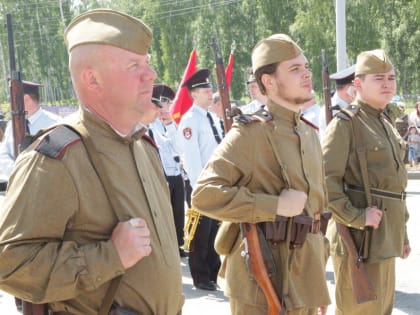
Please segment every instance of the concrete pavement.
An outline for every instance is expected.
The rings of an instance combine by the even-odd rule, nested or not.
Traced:
[[[412,252],[407,260],[397,259],[396,268],[396,297],[393,315],[420,315],[420,235],[419,231],[420,227],[420,180],[410,179],[407,189],[408,194],[407,203],[410,214],[410,219],[408,223],[408,231]],[[229,304],[228,300],[223,294],[221,289],[210,293],[206,291],[196,290],[192,285],[192,280],[189,273],[187,259],[183,257],[181,265],[183,276],[183,288],[186,299],[183,311],[183,315],[213,315],[215,314],[226,315],[230,314]],[[4,292],[0,291],[0,315],[17,315],[21,314],[15,310],[13,297]],[[331,297],[332,303],[328,310],[328,315],[334,315],[334,291],[335,287],[332,264],[329,262],[327,266],[326,278]],[[222,278],[218,285],[223,289],[223,284]],[[375,314],[365,314],[368,315],[377,315]]]

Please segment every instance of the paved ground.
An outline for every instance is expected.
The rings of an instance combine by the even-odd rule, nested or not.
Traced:
[[[406,260],[397,259],[397,269],[396,300],[393,315],[420,315],[420,233],[418,232],[420,225],[420,180],[410,180],[409,185],[407,190],[409,194],[407,199],[408,207],[410,214],[410,220],[408,224],[408,231],[412,249],[410,257]],[[209,294],[208,292],[194,289],[192,285],[192,281],[189,272],[186,258],[183,258],[181,265],[183,273],[183,286],[186,299],[185,305],[183,311],[183,315],[212,315],[216,314],[225,315],[229,315],[229,304],[227,299],[221,290]],[[0,315],[19,315],[14,306],[14,302],[13,297],[4,292],[0,291]],[[333,302],[328,311],[328,315],[334,314],[334,280],[331,263],[327,266],[326,278]],[[218,284],[223,288],[223,280]],[[374,314],[365,314],[368,315],[376,315]]]

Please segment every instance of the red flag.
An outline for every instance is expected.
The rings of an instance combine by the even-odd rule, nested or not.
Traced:
[[[226,81],[228,89],[229,91],[231,84],[232,74],[234,59],[234,54],[232,50],[228,60],[228,63],[225,69],[225,73]]]
[[[183,85],[190,76],[196,72],[196,58],[197,58],[195,49],[194,48],[190,55],[189,60],[180,83],[175,97],[174,102],[172,109],[172,116],[176,123],[179,124],[180,120],[184,113],[188,111],[192,104],[192,100],[189,95],[187,87],[183,87]]]

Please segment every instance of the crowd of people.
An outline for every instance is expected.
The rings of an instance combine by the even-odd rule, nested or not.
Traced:
[[[266,264],[258,267],[271,269],[270,285],[276,294],[278,303],[290,315],[325,315],[330,301],[325,278],[325,266],[330,254],[333,261],[336,286],[336,315],[371,314],[391,314],[394,302],[395,257],[407,258],[411,251],[406,228],[408,214],[405,201],[407,173],[404,163],[407,142],[409,163],[417,163],[419,143],[420,107],[418,102],[406,133],[401,137],[385,110],[397,90],[395,69],[388,55],[382,49],[360,52],[355,65],[330,76],[337,84],[332,101],[333,119],[328,123],[315,99],[308,60],[299,45],[286,34],[274,34],[259,41],[252,51],[252,64],[247,85],[252,101],[241,109],[230,131],[224,130],[222,101],[210,82],[211,70],[204,68],[197,71],[183,83],[194,103],[177,126],[171,117],[171,105],[176,93],[168,84],[155,82],[157,75],[149,64],[148,52],[153,38],[152,31],[143,21],[121,12],[107,9],[96,9],[80,14],[66,27],[65,40],[69,55],[69,70],[81,109],[62,120],[48,114],[39,107],[39,83],[23,82],[27,126],[26,135],[33,135],[43,128],[55,126],[34,138],[28,147],[15,153],[10,123],[0,149],[1,168],[8,176],[8,184],[0,219],[0,287],[28,305],[41,305],[55,315],[132,314],[181,314],[183,302],[180,259],[187,256],[194,287],[211,292],[218,289],[218,276],[226,279],[225,293],[229,297],[232,315],[266,315],[271,306],[244,256],[254,258],[241,231],[244,222],[256,226]],[[377,297],[358,304],[348,271],[353,263],[337,226],[349,230],[359,254],[358,262],[365,265]],[[200,216],[188,253],[184,248],[185,203],[197,211]]]

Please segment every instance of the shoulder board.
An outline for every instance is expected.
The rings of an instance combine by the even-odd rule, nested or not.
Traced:
[[[346,120],[350,120],[358,113],[360,109],[359,106],[355,105],[351,104],[353,105],[349,105],[347,108],[343,108],[335,115],[339,118]]]
[[[271,113],[264,109],[261,109],[254,113],[248,115],[244,114],[234,117],[235,121],[246,125],[248,124],[260,122],[268,122],[272,120],[273,118],[271,114]]]
[[[42,154],[51,158],[57,159],[61,159],[67,149],[74,144],[81,141],[80,135],[70,127],[70,128],[64,125],[59,125],[51,130],[51,131],[42,136],[40,141],[35,148],[36,151]]]
[[[300,118],[301,121],[305,122],[305,123],[318,131],[319,131],[319,127],[318,127],[301,115]]]
[[[141,137],[144,139],[148,142],[157,150],[158,150],[158,147],[156,143],[149,135],[145,134]]]

